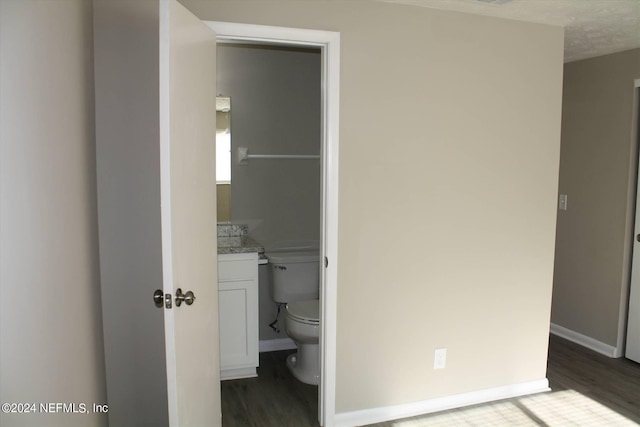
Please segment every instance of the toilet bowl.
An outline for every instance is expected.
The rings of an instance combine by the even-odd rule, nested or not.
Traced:
[[[300,301],[289,303],[286,308],[285,328],[287,333],[297,346],[297,352],[288,356],[287,361],[287,365],[292,374],[300,381],[307,384],[318,385],[320,369],[319,362],[319,300],[311,300],[307,301]]]
[[[319,358],[319,252],[304,245],[298,250],[288,245],[285,250],[270,250],[266,255],[272,267],[272,298],[275,303],[286,304],[285,329],[288,336],[293,340],[297,347],[297,353],[290,355],[287,359],[287,366],[291,373],[300,381],[308,384],[317,385],[319,381],[319,375],[320,369]]]

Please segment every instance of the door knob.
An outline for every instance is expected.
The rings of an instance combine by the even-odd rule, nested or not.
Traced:
[[[639,243],[640,241],[640,234],[637,234],[636,238]]]
[[[165,308],[169,309],[172,308],[172,299],[171,294],[163,294],[163,291],[160,289],[158,289],[154,291],[153,295],[153,299],[154,303],[158,308],[162,308],[164,303]]]
[[[187,291],[187,292],[183,294],[182,290],[183,289],[179,288],[176,290],[175,303],[178,308],[182,303],[183,302],[187,305],[192,305],[196,299],[194,293],[191,291]]]
[[[161,308],[163,304],[163,299],[164,295],[162,290],[160,289],[158,289],[154,291],[153,296],[153,300],[156,306],[157,307]]]

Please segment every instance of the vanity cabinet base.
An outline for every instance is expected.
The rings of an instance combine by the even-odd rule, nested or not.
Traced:
[[[257,373],[256,369],[259,365],[258,309],[258,254],[254,253],[222,254],[218,257],[219,318],[220,330],[220,372],[222,380],[255,377]]]

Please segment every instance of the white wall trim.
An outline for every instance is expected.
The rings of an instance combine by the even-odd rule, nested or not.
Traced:
[[[617,358],[622,357],[622,349],[606,344],[587,336],[564,327],[551,323],[550,332],[553,334],[578,344],[604,355],[613,358]]]
[[[277,338],[279,339],[261,340],[259,342],[259,353],[267,352],[287,350],[296,349],[297,347],[293,340],[290,338]]]
[[[317,30],[304,29],[248,24],[243,24],[215,21],[205,21],[203,22],[215,31],[218,37],[221,42],[230,42],[245,41],[292,45],[303,45],[321,47],[325,45],[339,33]]]
[[[252,367],[248,368],[226,369],[220,371],[220,381],[227,380],[243,379],[250,378],[254,378],[258,376],[256,367]]]
[[[623,253],[623,270],[624,278],[620,300],[618,324],[618,333],[616,345],[619,350],[620,356],[628,354],[630,348],[633,349],[633,339],[630,340],[636,325],[632,321],[632,317],[637,314],[634,310],[634,305],[632,301],[632,293],[638,285],[637,268],[634,270],[634,263],[640,262],[637,253],[634,254],[635,242],[635,237],[640,226],[640,213],[636,211],[640,198],[640,177],[638,173],[640,163],[638,149],[640,120],[637,112],[640,107],[640,79],[634,79],[633,102],[629,163],[627,216],[625,225],[626,247]]]
[[[339,150],[339,105],[340,83],[340,33],[336,32],[211,21],[203,21],[215,31],[220,42],[247,41],[286,45],[311,46],[320,47],[322,59],[322,169],[322,239],[321,256],[329,260],[328,267],[322,269],[320,297],[321,322],[320,345],[321,375],[319,389],[319,423],[326,427],[333,427],[335,414],[336,374],[337,298],[338,240]]]
[[[365,425],[431,413],[456,408],[537,393],[550,391],[548,380],[544,378],[538,380],[470,392],[411,403],[336,414],[336,427],[347,427]]]

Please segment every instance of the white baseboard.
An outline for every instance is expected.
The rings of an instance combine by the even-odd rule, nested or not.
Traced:
[[[220,380],[231,380],[258,377],[256,367],[252,367],[250,368],[243,368],[220,370]]]
[[[481,390],[417,402],[336,414],[335,427],[349,427],[365,425],[421,415],[467,406],[542,392],[550,391],[548,380],[544,379]]]
[[[295,349],[297,348],[296,344],[289,338],[278,338],[280,339],[262,340],[259,341],[259,352],[266,352],[286,350]]]
[[[551,323],[550,332],[553,334],[583,346],[599,353],[612,358],[618,358],[623,356],[622,349],[606,344],[587,336],[566,328],[553,323]]]

